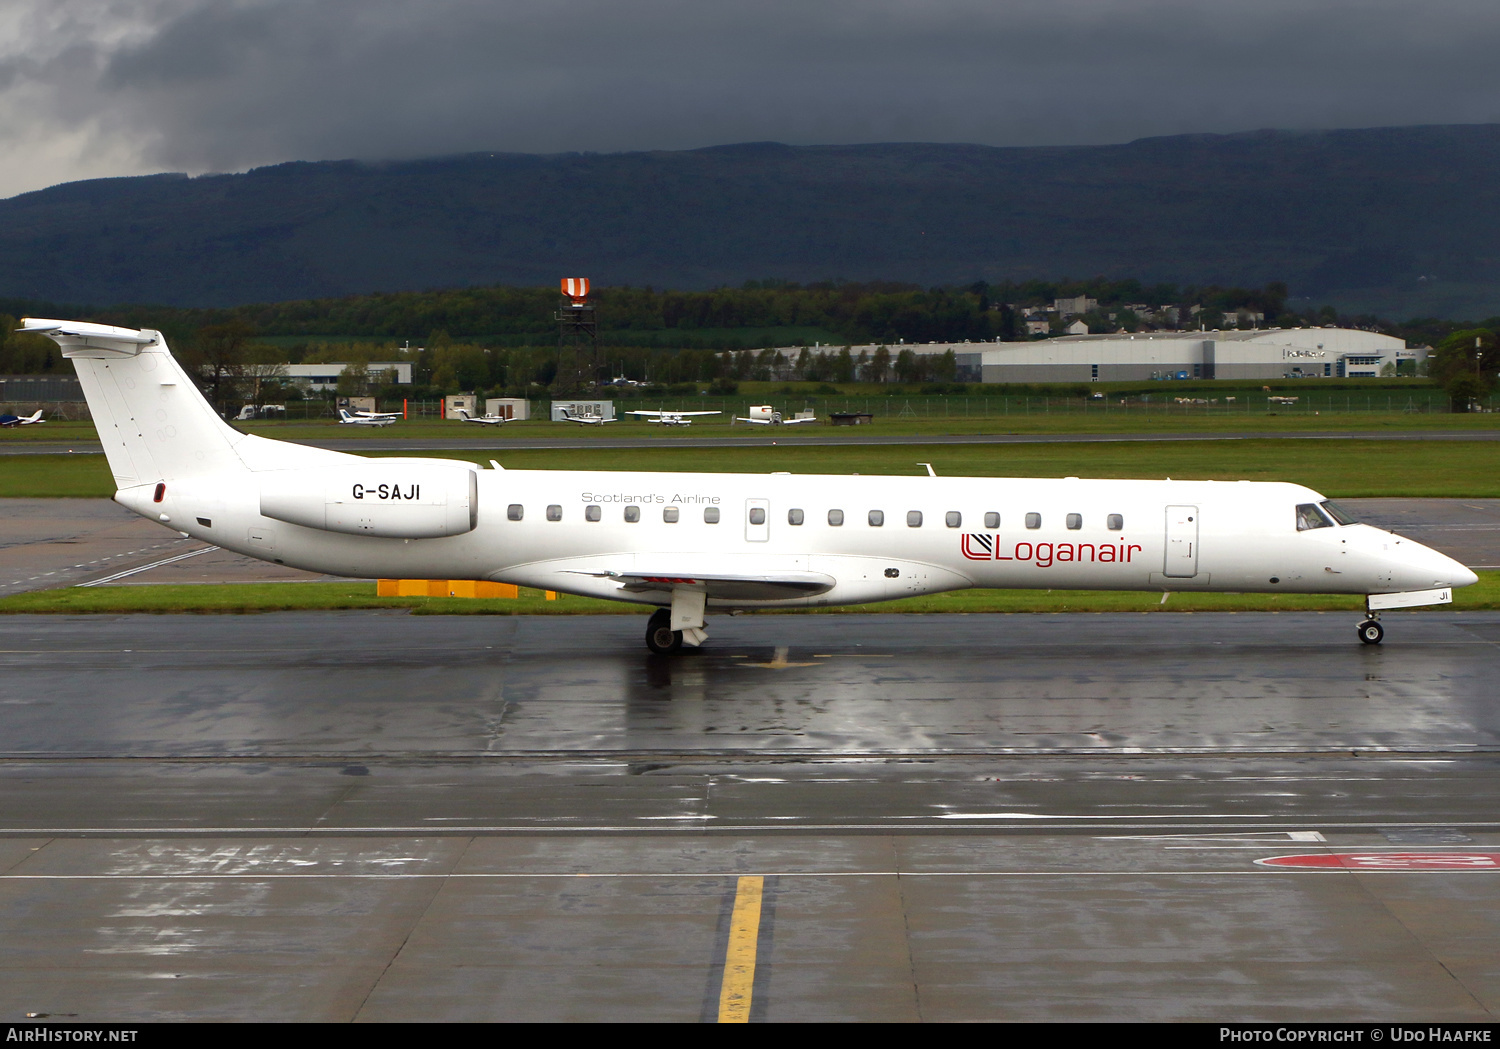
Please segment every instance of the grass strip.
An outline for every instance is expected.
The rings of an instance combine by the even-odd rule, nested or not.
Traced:
[[[705,448],[664,446],[645,448],[517,449],[486,451],[433,451],[432,456],[484,463],[493,457],[508,469],[760,473],[783,470],[798,474],[921,475],[917,462],[931,462],[941,476],[976,476],[1281,480],[1302,483],[1331,497],[1500,497],[1500,441],[1427,441],[1326,439],[1310,441],[1249,439],[1228,441],[1057,443],[1006,445],[941,445],[771,446]],[[0,497],[111,496],[115,488],[102,455],[0,456]]]
[[[403,609],[420,615],[563,615],[644,614],[650,608],[618,602],[562,595],[549,602],[541,591],[523,588],[518,599],[479,599],[375,596],[373,583],[366,582],[195,585],[132,585],[41,590],[0,598],[0,614],[219,614],[358,609]],[[890,613],[1086,613],[1129,612],[1152,613],[1313,611],[1358,612],[1363,606],[1362,597],[1339,595],[1215,594],[1174,593],[1163,603],[1159,592],[986,590],[978,589],[866,605],[816,609],[777,610],[763,614]],[[1478,584],[1456,591],[1452,605],[1423,606],[1434,611],[1500,610],[1500,571],[1481,571]]]

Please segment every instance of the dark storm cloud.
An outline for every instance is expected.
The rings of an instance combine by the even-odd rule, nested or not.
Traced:
[[[40,150],[61,170],[70,156],[125,167],[229,170],[287,159],[402,157],[486,149],[533,152],[675,148],[765,139],[804,143],[922,140],[1024,145],[1101,142],[1194,131],[1500,121],[1495,54],[1500,41],[1500,16],[1492,0],[1217,0],[977,2],[973,0],[818,0],[709,3],[674,0],[316,0],[120,0],[110,3],[28,0],[0,24],[17,43],[0,55],[0,139],[63,142]],[[0,193],[31,187],[40,169],[5,174]]]

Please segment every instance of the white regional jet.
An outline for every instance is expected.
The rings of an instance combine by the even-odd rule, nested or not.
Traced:
[[[339,408],[339,420],[341,424],[350,425],[373,426],[379,427],[392,425],[397,420],[394,415],[367,413],[351,414],[346,408]]]
[[[687,411],[631,410],[625,414],[643,417],[649,422],[654,422],[670,426],[690,426],[694,417],[722,414],[719,410]]]
[[[482,579],[659,606],[648,622],[647,644],[658,653],[705,641],[705,611],[854,604],[971,587],[1366,594],[1368,611],[1358,636],[1370,645],[1382,639],[1379,609],[1445,602],[1477,577],[1460,563],[1410,540],[1355,522],[1313,490],[1289,483],[651,473],[483,470],[447,459],[362,457],[241,434],[219,419],[169,352],[159,332],[32,318],[21,330],[52,337],[75,365],[117,485],[116,502],[149,518],[225,549],[302,569],[355,577]]]

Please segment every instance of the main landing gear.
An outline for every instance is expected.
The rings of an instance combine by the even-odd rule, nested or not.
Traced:
[[[671,607],[657,609],[649,618],[646,636],[647,647],[655,654],[668,654],[678,652],[683,646],[696,647],[704,643],[708,636],[704,620],[707,596],[704,590],[676,586],[671,593]]]
[[[671,629],[671,609],[661,608],[653,612],[648,621],[646,633],[646,644],[653,653],[664,655],[674,653],[680,650],[683,644],[683,633],[679,630],[675,631]]]
[[[1383,627],[1373,616],[1358,625],[1357,632],[1360,641],[1367,645],[1379,645],[1383,639],[1384,633]]]

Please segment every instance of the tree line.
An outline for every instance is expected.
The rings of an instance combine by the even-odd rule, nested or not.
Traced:
[[[952,383],[957,373],[953,355],[917,355],[902,347],[915,343],[1009,341],[1026,338],[1020,314],[1063,297],[1095,299],[1091,328],[1133,330],[1145,323],[1126,307],[1201,306],[1199,320],[1246,309],[1264,315],[1264,325],[1336,324],[1377,330],[1435,347],[1431,374],[1449,388],[1455,407],[1469,404],[1493,388],[1500,357],[1495,347],[1500,317],[1474,325],[1426,318],[1395,325],[1370,317],[1342,317],[1329,308],[1302,314],[1289,308],[1285,284],[1260,287],[1187,286],[1095,278],[926,288],[896,283],[751,281],[738,288],[686,291],[623,287],[597,289],[594,299],[600,318],[599,380],[622,376],[657,390],[707,383],[722,391],[738,381],[903,382]],[[226,309],[189,309],[131,305],[102,310],[0,299],[0,374],[71,373],[50,339],[14,333],[18,315],[63,316],[162,330],[219,407],[299,395],[277,370],[285,363],[410,361],[415,386],[388,389],[377,370],[352,368],[341,393],[423,397],[461,390],[534,397],[562,391],[556,347],[558,293],[552,289],[498,286],[249,305]],[[765,348],[766,344],[803,348],[789,360]],[[875,346],[874,352],[853,353],[854,345]]]
[[[1145,285],[1136,280],[1086,280],[1034,281],[927,288],[892,282],[818,282],[751,281],[739,288],[687,291],[629,287],[602,287],[594,293],[603,338],[615,344],[656,348],[741,349],[773,344],[740,334],[790,329],[819,329],[839,344],[1004,341],[1026,338],[1016,310],[1050,304],[1056,298],[1087,296],[1102,306],[1196,304],[1215,310],[1255,309],[1271,322],[1285,311],[1286,288],[1276,283],[1257,289],[1211,286]],[[453,338],[502,345],[547,345],[555,342],[559,296],[555,289],[495,286],[248,305],[221,309],[134,305],[86,311],[90,318],[131,327],[151,327],[176,336],[210,326],[241,323],[263,337],[325,338],[354,336],[419,341],[440,330]],[[41,315],[80,308],[0,300],[0,311]]]

